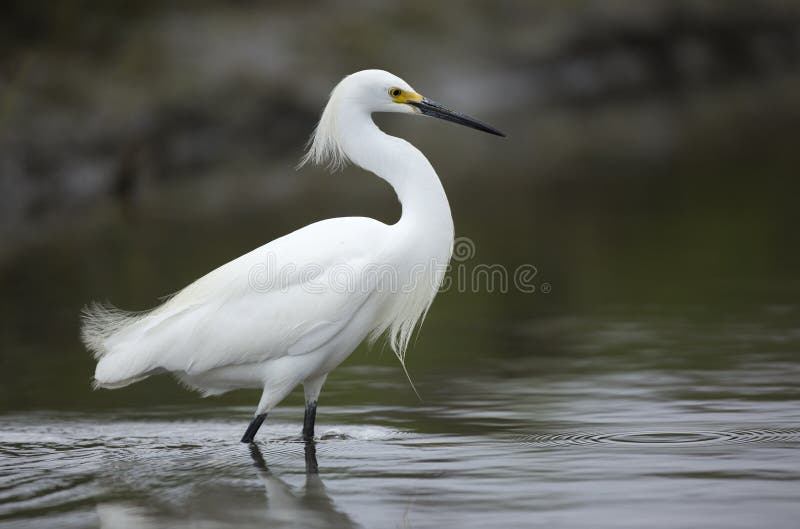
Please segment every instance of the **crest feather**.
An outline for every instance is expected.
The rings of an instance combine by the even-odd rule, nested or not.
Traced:
[[[325,166],[331,171],[339,170],[349,162],[348,157],[338,139],[336,114],[340,99],[338,90],[341,82],[331,92],[329,101],[324,110],[316,127],[307,144],[307,151],[297,166],[298,169],[310,162],[318,165]]]

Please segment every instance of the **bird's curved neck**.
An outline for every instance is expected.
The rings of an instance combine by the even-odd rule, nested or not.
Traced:
[[[359,114],[349,114],[341,129],[348,132],[341,139],[342,145],[348,157],[352,162],[384,179],[394,188],[402,207],[402,215],[397,225],[418,225],[448,233],[452,240],[453,224],[449,203],[437,174],[425,156],[417,149],[405,140],[386,134],[377,127],[368,113]]]

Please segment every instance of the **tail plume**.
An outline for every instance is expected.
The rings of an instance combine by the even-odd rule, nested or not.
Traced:
[[[81,315],[81,338],[86,347],[93,353],[94,358],[99,359],[108,353],[106,342],[109,338],[121,330],[141,319],[148,312],[130,312],[122,310],[108,303],[92,302],[83,309]]]

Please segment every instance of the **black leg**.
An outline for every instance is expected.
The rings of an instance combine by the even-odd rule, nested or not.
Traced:
[[[309,441],[314,440],[314,430],[315,420],[317,405],[317,400],[306,404],[303,429],[303,436],[304,440]]]
[[[256,416],[251,422],[248,427],[244,435],[241,440],[242,443],[251,443],[255,435],[264,421],[268,414],[264,413]]]

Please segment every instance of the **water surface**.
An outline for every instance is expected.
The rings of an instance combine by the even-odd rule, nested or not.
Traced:
[[[321,399],[316,443],[304,444],[299,437],[302,409],[296,398],[270,416],[252,448],[237,442],[253,409],[206,400],[176,405],[116,406],[111,409],[10,412],[0,417],[0,526],[99,527],[546,527],[790,527],[800,513],[800,389],[800,364],[795,359],[800,333],[793,325],[798,307],[766,307],[742,320],[696,322],[652,309],[631,311],[618,308],[593,317],[554,317],[520,325],[505,335],[510,352],[475,369],[431,369],[416,379],[425,400],[416,402],[393,364],[345,365],[332,376]],[[549,356],[528,356],[524,350],[556,333],[570,338]],[[352,402],[360,390],[363,402]]]

